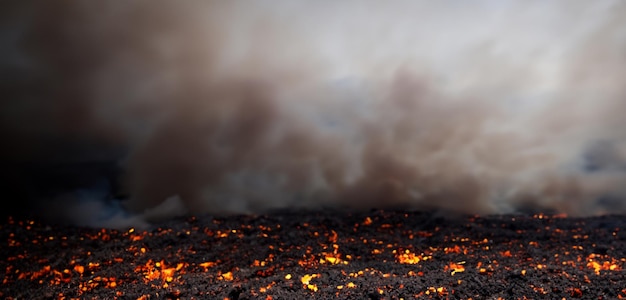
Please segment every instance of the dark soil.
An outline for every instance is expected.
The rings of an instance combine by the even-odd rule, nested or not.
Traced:
[[[191,217],[172,220],[146,231],[97,229],[48,224],[34,220],[7,218],[1,226],[0,237],[2,250],[0,297],[7,299],[329,299],[617,299],[626,297],[626,277],[623,270],[626,259],[626,234],[621,230],[626,224],[624,216],[607,216],[576,218],[553,215],[446,216],[429,212],[375,210],[367,212],[279,212],[261,216]]]

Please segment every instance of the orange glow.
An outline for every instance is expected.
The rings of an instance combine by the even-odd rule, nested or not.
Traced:
[[[445,267],[444,270],[445,271],[450,271],[452,276],[453,275],[457,273],[460,273],[465,271],[465,268],[462,263],[451,263]]]
[[[440,296],[447,296],[448,294],[448,292],[446,288],[444,287],[429,287],[425,292],[425,294],[429,295],[432,294],[436,294]]]
[[[318,287],[314,284],[312,284],[310,283],[312,279],[317,278],[321,276],[320,274],[305,274],[305,275],[301,277],[301,283],[303,284],[304,288],[306,288],[310,290],[315,292],[318,291]]]
[[[604,257],[605,260],[601,260],[604,258],[600,255],[594,254],[593,253],[587,256],[587,262],[586,266],[591,269],[593,269],[595,274],[598,275],[600,274],[600,271],[618,271],[623,269],[618,265],[618,261],[613,258],[608,257]]]
[[[457,245],[453,245],[455,246],[450,248],[448,247],[444,248],[444,252],[447,254],[452,253],[461,253],[461,250],[459,246]]]
[[[396,254],[397,261],[402,264],[417,264],[420,262],[431,258],[431,256],[420,255],[416,255],[408,250],[408,249],[403,252],[399,254]],[[394,253],[398,252],[394,250]]]
[[[81,274],[85,273],[84,272],[84,268],[85,269],[83,266],[79,265],[75,265],[74,268],[75,271]]]
[[[199,266],[206,269],[211,268],[216,266],[218,264],[215,262],[209,262],[211,261],[208,262],[200,263]]]
[[[222,280],[231,281],[234,279],[233,274],[232,272],[226,272],[221,275],[221,278]]]
[[[454,232],[434,239],[428,239],[444,227],[436,227],[429,231],[418,231],[378,217],[364,217],[350,223],[350,233],[310,223],[295,225],[299,228],[308,227],[306,236],[319,238],[314,242],[297,245],[277,239],[279,226],[242,224],[240,228],[203,229],[199,226],[181,230],[161,229],[157,232],[140,232],[133,229],[123,232],[97,230],[78,238],[105,240],[112,239],[123,240],[124,244],[117,253],[107,256],[93,250],[75,254],[60,262],[47,256],[37,256],[25,251],[14,251],[5,259],[7,263],[2,284],[10,285],[30,280],[32,284],[55,286],[64,293],[54,292],[52,297],[59,299],[80,299],[105,288],[111,298],[126,298],[132,295],[123,293],[127,285],[144,284],[173,299],[190,296],[181,291],[188,286],[186,274],[202,277],[213,284],[218,280],[221,287],[231,286],[238,290],[250,280],[258,280],[258,284],[247,290],[255,299],[271,299],[278,288],[296,288],[307,293],[332,294],[339,298],[346,294],[352,296],[361,291],[350,289],[366,288],[373,294],[392,297],[398,289],[406,291],[411,290],[409,283],[417,281],[428,282],[417,290],[402,294],[407,299],[428,296],[441,299],[458,298],[464,287],[475,285],[471,278],[477,276],[484,282],[501,278],[501,270],[524,283],[540,298],[555,292],[550,283],[531,285],[538,276],[561,276],[568,285],[558,287],[565,297],[580,298],[591,297],[590,292],[582,287],[590,285],[601,276],[618,276],[623,269],[626,258],[614,257],[612,251],[588,254],[597,246],[589,244],[578,245],[566,244],[554,251],[546,250],[545,255],[527,256],[527,250],[538,251],[553,240],[530,241],[526,238],[509,242],[494,238]],[[202,253],[217,239],[219,244],[227,237],[229,243],[243,236],[263,239],[256,254],[238,250],[239,244],[233,244],[232,251],[241,251],[242,256],[220,256]],[[549,234],[556,239],[582,242],[595,237],[582,228],[558,228],[558,224],[548,223],[531,230],[513,228],[511,234],[532,234],[535,230]],[[162,249],[147,238],[157,235],[191,235],[196,231],[205,236],[184,247],[165,245]],[[53,236],[47,232],[38,238],[37,246],[47,243],[70,243],[74,237]],[[23,244],[32,246],[34,238],[20,239],[19,235],[10,233],[5,245],[16,247]],[[374,259],[396,267],[376,269],[375,265],[363,264]],[[108,270],[111,266],[124,263],[125,272],[111,275]],[[422,280],[437,275],[456,276],[437,283]],[[537,214],[532,222],[546,222],[557,217]],[[619,287],[614,295],[615,299],[626,299],[626,289]],[[152,299],[154,295],[132,294],[133,299]],[[616,235],[617,229],[611,229],[606,235],[610,239],[623,237]],[[371,277],[383,283],[379,286],[367,286]],[[25,259],[37,263],[25,269],[22,263]],[[386,231],[391,232],[393,237],[377,235]],[[234,267],[240,257],[245,266]],[[375,232],[376,236],[360,235]]]
[[[178,263],[175,267],[166,267],[165,261],[153,262],[152,260],[148,260],[145,265],[136,266],[135,271],[143,274],[146,282],[147,283],[154,280],[160,279],[166,287],[170,283],[175,279],[174,275],[176,271],[180,271],[186,264],[182,263]]]

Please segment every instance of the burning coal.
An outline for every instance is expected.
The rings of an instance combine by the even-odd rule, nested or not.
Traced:
[[[368,212],[338,212],[330,209],[323,211],[287,211],[255,216],[245,215],[214,217],[210,216],[173,218],[150,230],[91,228],[52,225],[35,221],[9,218],[0,228],[0,237],[5,245],[0,267],[4,273],[0,285],[0,296],[9,299],[262,299],[592,299],[626,299],[624,218],[618,214],[580,218],[545,214],[444,217],[428,212],[418,212],[373,210]]]
[[[102,158],[119,163],[125,172],[121,182],[129,196],[121,209],[146,219],[158,219],[176,214],[255,212],[284,207],[372,207],[395,206],[444,209],[474,213],[509,212],[530,207],[578,215],[625,211],[626,149],[625,119],[626,5],[619,1],[532,3],[512,1],[484,1],[476,3],[399,1],[394,3],[364,2],[320,3],[292,1],[243,2],[146,2],[102,3],[23,1],[2,8],[2,82],[4,94],[0,133],[13,147],[1,149],[5,162],[90,160]],[[84,205],[83,198],[59,202],[81,204],[68,218],[97,210],[113,209],[111,204]]]

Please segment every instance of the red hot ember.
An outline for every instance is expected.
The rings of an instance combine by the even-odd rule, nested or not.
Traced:
[[[604,216],[579,218],[547,214],[525,215],[474,215],[443,217],[431,212],[373,210],[368,212],[316,211],[304,212],[279,212],[255,216],[245,215],[225,217],[198,216],[175,219],[146,230],[110,230],[58,225],[32,220],[7,218],[0,229],[3,256],[0,267],[4,274],[0,287],[0,297],[7,299],[335,299],[570,299],[625,299],[626,237],[621,229],[625,222],[622,216]]]

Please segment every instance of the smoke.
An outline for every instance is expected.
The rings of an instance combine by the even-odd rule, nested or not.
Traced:
[[[37,1],[4,4],[1,57],[4,96],[0,132],[13,146],[1,151],[7,161],[41,161],[103,158],[118,162],[124,171],[123,184],[128,196],[123,209],[144,219],[167,218],[170,211],[189,213],[247,213],[279,208],[328,207],[366,208],[396,206],[478,213],[505,213],[529,208],[554,210],[575,215],[626,212],[626,118],[626,4],[620,1],[475,1],[315,2],[305,1],[134,1],[117,2]],[[77,205],[80,211],[104,210],[95,206]]]

